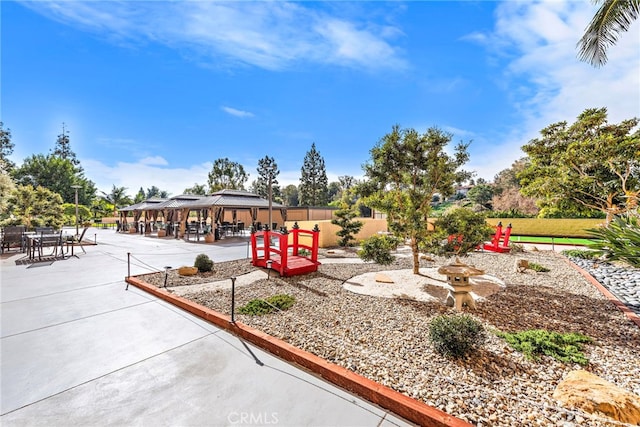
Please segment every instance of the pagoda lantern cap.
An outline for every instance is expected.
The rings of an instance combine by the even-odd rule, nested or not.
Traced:
[[[456,261],[451,264],[443,266],[438,269],[438,273],[448,276],[459,277],[467,277],[476,276],[484,274],[484,270],[480,270],[465,264],[461,262],[457,256]]]

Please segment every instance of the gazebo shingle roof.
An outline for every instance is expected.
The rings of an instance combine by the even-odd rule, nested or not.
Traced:
[[[159,205],[167,201],[167,199],[157,198],[151,198],[141,202],[119,209],[119,211],[123,211],[148,210],[154,210]]]
[[[231,190],[225,189],[207,196],[197,195],[183,195],[175,196],[169,199],[150,199],[118,210],[125,212],[130,211],[153,210],[176,209],[204,209],[214,207],[246,209],[253,208],[267,208],[269,205],[269,201],[256,194],[240,190]],[[285,207],[278,203],[272,202],[272,208],[277,209]]]

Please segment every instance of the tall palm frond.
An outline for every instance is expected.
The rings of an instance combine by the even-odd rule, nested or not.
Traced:
[[[578,56],[581,61],[584,61],[596,67],[604,65],[607,61],[606,50],[617,42],[619,34],[627,31],[633,22],[637,18],[640,13],[640,0],[594,0],[595,4],[602,3],[577,45],[579,50]]]

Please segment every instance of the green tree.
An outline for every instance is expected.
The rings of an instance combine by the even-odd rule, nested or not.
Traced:
[[[282,201],[282,196],[279,184],[277,178],[280,172],[276,163],[273,157],[266,156],[259,160],[257,168],[258,177],[253,184],[253,192],[264,198],[268,197],[269,178],[271,178],[272,198],[275,200]]]
[[[595,4],[600,4],[600,6],[586,29],[584,34],[578,43],[579,55],[579,59],[596,67],[604,65],[607,61],[606,50],[617,42],[619,34],[627,31],[631,25],[637,18],[640,12],[640,0],[593,0]]]
[[[15,185],[9,174],[5,170],[0,169],[0,223],[8,218],[10,213],[8,210],[8,201],[10,196],[15,189]]]
[[[193,187],[187,188],[183,191],[183,194],[200,195],[205,195],[207,194],[205,185],[194,183]]]
[[[493,186],[494,190],[494,195],[491,201],[491,204],[494,211],[504,212],[508,212],[515,216],[537,215],[539,211],[536,205],[536,199],[532,197],[526,197],[520,192],[521,186],[517,174],[524,170],[530,164],[529,159],[526,157],[515,161],[510,168],[505,169],[499,172],[494,178]]]
[[[298,188],[295,184],[290,184],[283,189],[283,201],[286,206],[299,206],[299,195]]]
[[[64,223],[71,225],[75,225],[75,203],[63,203],[62,206],[63,212],[65,216]],[[92,216],[91,210],[86,206],[82,205],[78,205],[78,218],[79,224],[83,224],[85,222],[90,220]]]
[[[355,219],[358,215],[358,210],[354,201],[355,199],[351,191],[347,190],[342,192],[339,209],[334,212],[335,218],[331,220],[331,223],[340,227],[340,230],[336,233],[339,238],[338,241],[339,246],[347,247],[348,246],[352,246],[355,240],[355,236],[361,229],[364,223]]]
[[[298,189],[299,193],[299,201],[302,206],[326,206],[328,202],[328,181],[326,172],[324,159],[316,149],[315,143],[312,143],[311,149],[306,153],[301,171],[301,175],[300,184]]]
[[[578,116],[578,120],[569,127],[566,122],[555,123],[542,130],[541,137],[531,141],[521,148],[529,156],[531,163],[517,176],[521,181],[523,194],[539,198],[539,205],[543,208],[554,208],[561,207],[566,211],[581,214],[588,214],[595,210],[607,214],[607,224],[613,216],[635,208],[640,190],[640,130],[634,130],[640,121],[636,118],[625,120],[619,124],[607,124],[607,108],[586,110]]]
[[[344,175],[338,177],[338,181],[331,182],[329,185],[329,196],[330,200],[329,206],[336,207],[341,207],[342,199],[345,193],[352,189],[356,188],[358,181],[352,176]],[[359,199],[356,191],[351,191],[350,195],[354,204],[358,202]]]
[[[384,136],[371,151],[371,159],[364,167],[367,181],[360,185],[360,193],[366,196],[365,204],[386,213],[390,230],[400,239],[410,239],[413,256],[414,273],[419,274],[419,246],[426,238],[428,234],[427,220],[431,209],[431,201],[436,192],[446,197],[454,193],[454,185],[470,178],[470,173],[458,169],[470,158],[467,152],[468,144],[458,143],[452,157],[444,151],[453,136],[436,128],[429,128],[423,135],[412,129],[401,129],[396,124],[390,133]]]
[[[134,203],[139,203],[145,200],[146,198],[146,194],[142,186],[140,188],[133,200]]]
[[[168,198],[169,194],[166,190],[161,190],[156,186],[155,185],[150,188],[148,188],[145,195],[145,199],[156,198]]]
[[[211,172],[209,172],[208,177],[209,191],[212,193],[223,189],[244,190],[244,185],[248,178],[243,166],[236,162],[231,161],[227,158],[220,158],[215,160]]]
[[[2,121],[0,121],[0,171],[10,172],[15,169],[15,164],[8,157],[13,153],[14,145],[11,141],[11,130],[7,128],[6,130]]]
[[[77,168],[79,172],[82,172],[82,168],[80,167],[80,163],[75,154],[72,150],[70,146],[69,132],[65,129],[65,125],[66,124],[62,123],[62,133],[58,135],[54,149],[51,155],[58,157],[62,159],[69,160]]]
[[[8,201],[8,209],[15,219],[12,223],[25,225],[29,228],[44,226],[49,226],[59,229],[64,223],[63,201],[61,196],[44,187],[40,186],[36,188],[30,185],[23,186],[19,185],[13,192]]]
[[[484,214],[474,212],[467,208],[457,208],[447,212],[437,219],[434,225],[435,231],[430,234],[423,247],[427,251],[434,254],[446,256],[459,255],[465,255],[474,250],[477,246],[490,239],[494,231],[492,227],[488,225]]]
[[[127,187],[117,187],[113,185],[110,193],[102,192],[103,195],[102,198],[109,203],[114,206],[114,213],[119,208],[127,206],[133,204],[133,202],[129,196],[126,193]]]
[[[107,216],[111,216],[114,214],[115,206],[103,198],[95,198],[91,204],[91,210],[96,218],[101,218]]]
[[[336,181],[333,181],[328,184],[328,198],[330,202],[339,202],[337,203],[338,205],[342,195],[341,192],[341,188],[340,183]]]
[[[491,202],[494,192],[492,186],[485,184],[478,184],[469,190],[467,194],[467,198],[474,203],[481,206],[486,209],[491,209]]]
[[[69,160],[53,155],[47,155],[37,154],[25,159],[22,165],[14,171],[14,177],[17,185],[30,185],[34,188],[41,186],[50,190],[62,196],[64,202],[71,203],[75,203],[75,191],[72,185],[79,185],[82,187],[78,191],[78,200],[79,204],[90,205],[91,201],[95,196],[96,190],[95,186],[93,182],[84,177],[84,173]]]

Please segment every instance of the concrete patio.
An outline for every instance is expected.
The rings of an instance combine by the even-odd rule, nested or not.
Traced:
[[[87,252],[66,260],[16,265],[26,254],[14,252],[3,255],[1,263],[1,386],[0,423],[5,426],[191,425],[389,426],[410,424],[394,415],[281,360],[202,320],[133,287],[126,292],[124,278],[127,274],[127,253],[131,253],[131,274],[136,275],[170,266],[192,265],[197,254],[206,253],[216,262],[247,257],[247,239],[230,239],[209,245],[117,233],[112,230],[89,229],[86,238],[97,241],[97,246],[84,246]]]

